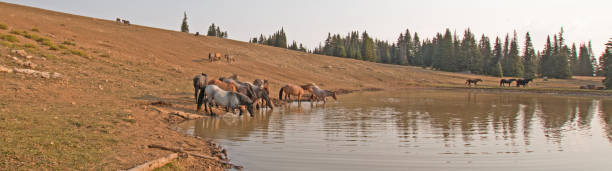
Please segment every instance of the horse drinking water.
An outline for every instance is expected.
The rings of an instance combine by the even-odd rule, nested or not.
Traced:
[[[322,99],[325,105],[326,101],[326,97],[331,97],[335,100],[337,100],[336,96],[336,92],[331,91],[322,89],[315,85],[314,85],[311,87],[313,91],[312,90],[311,100],[314,99],[319,100],[317,99]]]
[[[240,106],[244,105],[250,114],[251,118],[254,114],[253,109],[253,101],[247,96],[237,92],[226,91],[222,89],[215,85],[208,85],[205,89],[205,94],[207,94],[207,101],[213,101],[217,104],[222,105],[228,107],[235,113],[235,109],[240,109]],[[198,111],[201,107],[202,103],[204,100],[201,94],[198,101]],[[247,91],[250,96],[256,96],[251,94],[254,91],[250,90],[252,91]],[[213,107],[209,103],[204,104],[209,108]],[[215,113],[211,110],[209,110],[209,114],[214,115]],[[241,110],[239,115],[243,115],[243,110]]]

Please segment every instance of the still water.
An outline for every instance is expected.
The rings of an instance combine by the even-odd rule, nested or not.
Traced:
[[[612,99],[597,97],[576,97],[539,94],[491,93],[460,90],[437,90],[415,89],[398,92],[369,92],[341,95],[337,102],[329,101],[326,105],[306,103],[289,105],[270,111],[260,111],[254,118],[227,116],[187,122],[180,125],[176,128],[189,134],[215,139],[226,148],[233,162],[244,166],[246,170],[612,170]]]

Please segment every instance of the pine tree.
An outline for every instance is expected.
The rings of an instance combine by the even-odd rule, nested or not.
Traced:
[[[494,75],[492,71],[498,60],[494,60],[493,57],[490,39],[483,34],[479,42],[478,47],[480,51],[480,53],[482,57],[482,68],[483,74],[490,75]]]
[[[501,40],[497,36],[495,43],[493,52],[493,56],[492,63],[489,63],[493,65],[494,66],[489,68],[493,69],[490,72],[492,75],[497,76],[503,77],[503,72],[501,62],[503,58],[503,50]],[[502,71],[501,72],[501,73],[498,72]]]
[[[604,52],[600,58],[600,62],[603,62],[602,65],[603,68],[602,71],[604,74],[605,78],[603,81],[603,82],[607,89],[612,89],[612,39],[606,43],[606,47]]]
[[[373,39],[369,37],[369,36],[365,30],[363,34],[362,33],[362,38],[361,53],[363,60],[371,61],[373,62],[378,60],[375,51],[375,47]]]
[[[187,23],[187,19],[186,10],[184,13],[184,17],[182,21],[181,28],[181,32],[183,32],[188,33],[189,31],[189,27]]]
[[[217,28],[213,22],[209,27],[208,31],[207,32],[207,36],[215,36],[216,38],[217,34],[216,28]]]
[[[580,46],[577,64],[577,70],[576,75],[585,76],[592,76],[594,71],[593,64],[592,66],[591,59],[592,54],[589,54],[589,50],[587,46],[588,45],[582,44]]]
[[[575,43],[572,43],[572,46],[570,50],[570,59],[569,57],[570,65],[570,70],[573,76],[574,75],[579,75],[579,69],[580,67],[578,63],[578,57],[577,52],[578,54]]]
[[[525,45],[523,57],[524,75],[522,75],[526,78],[535,78],[537,73],[536,68],[537,70],[536,61],[536,55],[529,32],[527,32],[526,35],[525,41]]]

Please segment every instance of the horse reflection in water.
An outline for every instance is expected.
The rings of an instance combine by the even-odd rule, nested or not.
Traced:
[[[233,116],[213,117],[209,117],[195,121],[194,131],[194,135],[202,137],[213,138],[232,138],[247,137],[252,132],[256,129],[264,129],[266,133],[270,123],[273,110],[259,110],[255,112],[256,117],[237,117]]]

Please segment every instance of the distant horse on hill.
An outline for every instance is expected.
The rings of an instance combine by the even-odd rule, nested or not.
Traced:
[[[510,86],[512,82],[516,81],[516,79],[501,79],[500,82],[500,86],[505,86],[505,84],[509,84],[507,85]]]
[[[516,86],[519,87],[522,85],[524,87],[526,87],[527,86],[529,82],[533,81],[533,79],[519,79],[517,80],[516,81]]]
[[[474,84],[476,87],[478,82],[482,82],[484,80],[480,79],[467,79],[465,85],[466,83],[466,85],[471,87],[471,84]]]

